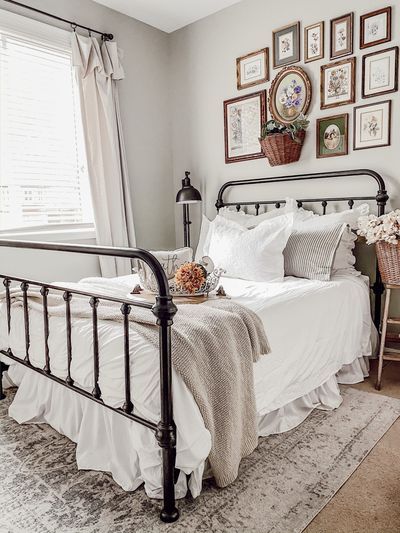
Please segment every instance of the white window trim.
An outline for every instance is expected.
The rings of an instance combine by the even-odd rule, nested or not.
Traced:
[[[69,51],[71,48],[71,32],[10,11],[0,8],[0,28],[5,32],[9,34],[15,31],[19,37],[24,34],[28,37],[38,39],[49,45],[56,43]],[[0,231],[0,238],[4,239],[33,240],[42,240],[46,242],[58,240],[62,242],[73,240],[91,240],[96,238],[96,233],[94,223],[88,224],[72,224],[19,228]]]
[[[59,225],[47,226],[36,226],[34,227],[0,231],[0,238],[2,239],[31,240],[49,242],[65,242],[81,240],[96,240],[96,233],[94,224],[76,224],[72,225],[64,224]]]

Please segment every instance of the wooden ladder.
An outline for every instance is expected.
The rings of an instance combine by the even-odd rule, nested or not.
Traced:
[[[389,310],[392,290],[400,290],[400,285],[385,284],[386,294],[385,296],[384,313],[382,321],[379,357],[378,372],[375,388],[380,391],[381,387],[383,366],[383,361],[400,361],[400,350],[391,349],[386,347],[386,342],[387,328],[388,324],[395,324],[400,325],[400,318],[396,317],[389,317]]]

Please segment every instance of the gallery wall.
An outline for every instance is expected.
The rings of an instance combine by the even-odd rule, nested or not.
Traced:
[[[324,170],[370,167],[382,173],[387,183],[392,206],[400,206],[399,182],[400,178],[398,149],[400,134],[397,124],[400,111],[400,93],[375,98],[370,101],[392,99],[392,141],[389,147],[353,152],[352,147],[353,122],[352,115],[353,105],[321,111],[319,94],[320,66],[329,63],[329,19],[348,13],[351,8],[355,13],[354,54],[357,58],[356,106],[365,103],[361,96],[361,58],[363,54],[399,44],[399,9],[393,4],[393,37],[391,42],[363,51],[359,49],[359,15],[386,6],[386,1],[366,0],[351,5],[343,0],[329,3],[316,0],[286,0],[284,7],[276,0],[247,0],[168,35],[131,18],[88,0],[29,0],[31,5],[106,31],[112,31],[124,53],[125,80],[119,84],[122,117],[126,143],[138,246],[153,249],[165,249],[182,244],[182,212],[173,200],[185,170],[191,170],[192,181],[202,192],[203,204],[191,206],[193,245],[197,242],[201,211],[212,217],[215,213],[214,204],[219,187],[227,180]],[[300,161],[286,166],[270,167],[266,159],[230,164],[225,163],[224,149],[223,100],[271,87],[271,82],[240,91],[236,87],[236,58],[267,46],[270,50],[270,80],[279,72],[272,69],[272,31],[297,20],[301,22],[301,36],[305,26],[325,20],[325,59],[310,63],[299,62],[311,78],[313,95],[309,113],[311,122]],[[62,278],[74,279],[98,273],[98,262],[84,258],[70,262],[54,257],[39,258],[33,253],[27,261],[21,261],[17,253],[0,251],[0,261],[12,270],[22,274],[33,267],[47,279]],[[337,113],[350,113],[349,136],[350,142],[349,155],[327,159],[317,159],[315,152],[315,119]],[[277,198],[289,192],[298,197],[309,193],[302,184],[287,190],[242,191],[241,199]],[[339,186],[343,193],[375,193],[375,183],[347,180]],[[313,196],[337,193],[339,184],[313,184]],[[0,0],[0,8],[27,14],[27,12]],[[53,24],[59,24],[40,15],[28,15]],[[303,39],[301,39],[301,56],[303,60]]]
[[[200,188],[204,201],[201,209],[210,217],[215,215],[214,203],[219,188],[226,180],[368,167],[381,173],[386,180],[392,206],[400,207],[400,157],[399,152],[400,130],[397,126],[400,116],[400,97],[398,92],[366,100],[361,99],[361,59],[364,54],[398,45],[400,33],[399,11],[396,5],[392,5],[393,30],[391,42],[363,50],[359,48],[359,19],[360,15],[392,4],[379,0],[321,2],[317,0],[288,0],[284,3],[271,0],[247,0],[175,32],[171,37],[171,74],[173,126],[173,174],[176,181],[175,190],[179,185],[180,172],[186,168],[191,170],[193,182]],[[224,153],[223,100],[270,88],[270,82],[239,91],[236,87],[236,58],[265,47],[270,47],[270,79],[280,70],[272,70],[272,31],[297,21],[301,23],[301,60],[297,65],[303,67],[311,79],[313,92],[309,115],[311,122],[300,161],[289,165],[270,167],[266,159],[226,164]],[[356,82],[356,104],[320,111],[320,66],[331,62],[329,55],[329,20],[345,14],[354,10],[354,55],[357,59]],[[392,99],[392,135],[391,146],[358,151],[352,150],[353,120],[353,106]],[[349,155],[324,159],[316,159],[316,118],[349,112]],[[325,58],[311,63],[304,64],[303,27],[325,20]],[[342,184],[313,183],[313,196],[340,192],[374,194],[376,190],[374,182],[360,182],[356,180],[348,180]],[[271,190],[272,199],[289,192],[298,197],[310,194],[306,184],[302,183],[289,190]],[[264,188],[256,192],[241,190],[240,200],[267,199],[269,189]],[[181,216],[176,212],[177,244],[182,243]],[[199,212],[193,211],[193,236],[197,237]]]

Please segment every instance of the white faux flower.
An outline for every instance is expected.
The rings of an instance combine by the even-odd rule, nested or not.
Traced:
[[[391,244],[397,244],[398,240],[400,240],[400,208],[387,214],[378,217],[374,215],[367,215],[359,217],[358,222],[358,235],[365,237],[367,244],[372,244],[381,241],[387,242]]]

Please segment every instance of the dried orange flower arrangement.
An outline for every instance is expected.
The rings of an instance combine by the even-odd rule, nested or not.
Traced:
[[[195,262],[188,262],[179,267],[175,274],[175,284],[177,288],[190,294],[193,294],[200,290],[207,278],[207,272],[203,266]]]

